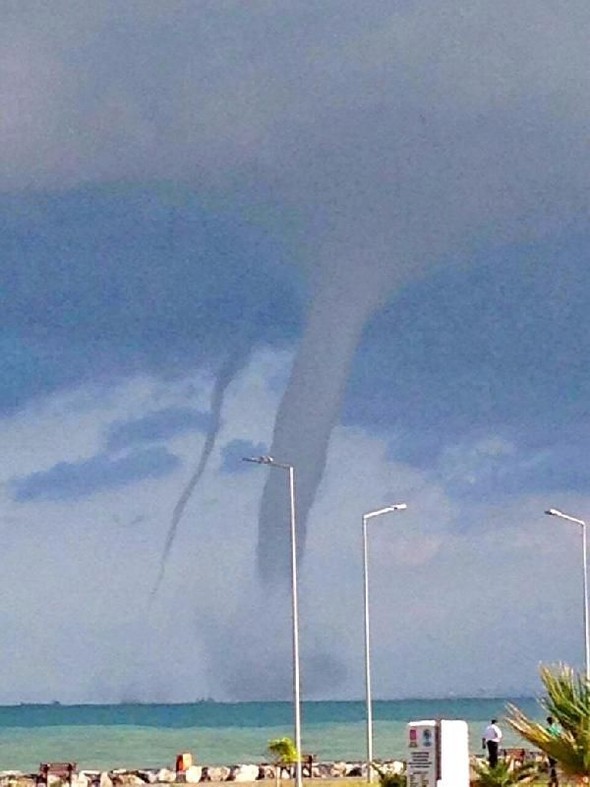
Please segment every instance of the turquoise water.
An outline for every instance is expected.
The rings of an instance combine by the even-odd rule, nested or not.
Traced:
[[[152,767],[172,766],[178,752],[190,751],[200,764],[233,764],[266,761],[266,743],[272,738],[292,734],[292,706],[288,703],[201,703],[180,705],[94,705],[72,706],[50,705],[0,707],[0,769],[36,770],[41,761],[77,761],[79,768]],[[508,699],[462,699],[379,701],[374,702],[374,753],[376,758],[404,758],[405,726],[408,721],[432,718],[459,718],[470,722],[471,749],[478,752],[483,727],[493,715],[501,719]],[[365,752],[365,706],[363,702],[305,702],[302,711],[302,748],[323,760],[363,759]],[[529,714],[541,717],[542,712],[535,700],[526,698],[513,701]],[[519,744],[503,724],[507,746]]]

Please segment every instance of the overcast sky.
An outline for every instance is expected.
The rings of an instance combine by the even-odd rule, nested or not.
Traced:
[[[242,0],[42,2],[3,0],[0,4],[0,521],[3,561],[2,636],[0,702],[285,698],[291,696],[287,479],[281,471],[241,463],[241,456],[270,452],[296,467],[300,543],[302,684],[304,698],[363,697],[361,513],[391,502],[407,502],[408,511],[372,521],[369,532],[374,695],[384,697],[527,693],[536,689],[538,662],[583,662],[580,532],[542,512],[551,505],[590,518],[589,249],[590,8],[586,0],[390,0],[359,4],[350,0]]]

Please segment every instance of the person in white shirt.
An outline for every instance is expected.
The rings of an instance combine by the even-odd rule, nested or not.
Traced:
[[[492,768],[496,766],[498,761],[498,753],[499,745],[502,739],[502,732],[497,723],[497,719],[492,719],[490,724],[486,728],[482,740],[482,748],[487,749],[489,766]]]

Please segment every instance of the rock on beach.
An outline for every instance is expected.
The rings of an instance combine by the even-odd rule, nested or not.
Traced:
[[[203,782],[229,782],[250,783],[262,780],[275,780],[277,766],[267,763],[261,764],[239,764],[230,766],[192,765],[185,772],[177,773],[169,768],[127,769],[118,768],[107,771],[88,770],[82,769],[72,775],[72,787],[141,787],[147,785],[197,784]],[[354,777],[363,778],[366,774],[366,763],[359,761],[333,761],[329,762],[314,762],[311,768],[311,776],[317,780],[325,779],[334,780]],[[37,773],[29,774],[13,770],[0,772],[0,787],[38,787]],[[386,772],[401,773],[406,765],[402,762],[393,760],[380,763],[380,767]],[[67,781],[51,775],[48,787],[67,786]],[[288,783],[286,769],[282,769],[284,778]]]

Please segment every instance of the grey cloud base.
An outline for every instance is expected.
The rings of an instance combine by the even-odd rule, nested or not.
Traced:
[[[136,450],[122,457],[114,458],[108,454],[100,454],[89,459],[76,462],[61,462],[46,471],[40,471],[24,477],[14,479],[10,482],[13,498],[18,502],[78,500],[108,489],[122,487],[144,480],[161,478],[175,471],[181,464],[179,459],[162,446]]]
[[[189,2],[124,4],[103,0],[74,6],[58,1],[48,7],[19,2],[7,10],[0,33],[0,189],[0,327],[0,414],[5,424],[51,394],[90,382],[110,390],[120,379],[146,374],[168,381],[199,367],[227,386],[261,346],[298,353],[277,414],[270,451],[297,466],[300,549],[310,541],[305,522],[317,499],[334,426],[344,421],[387,440],[392,454],[424,468],[466,506],[465,480],[478,470],[475,488],[487,495],[504,481],[461,447],[499,433],[514,445],[522,483],[532,486],[553,470],[548,462],[537,475],[526,465],[532,453],[552,450],[559,464],[576,455],[559,450],[561,425],[582,445],[587,421],[587,319],[590,171],[587,132],[590,122],[590,8],[586,0],[374,2],[302,0],[298,3]],[[172,472],[178,459],[165,447],[138,448],[156,435],[165,442],[184,428],[177,424],[147,423],[111,437],[130,453],[65,462],[15,480],[8,490],[16,500],[79,499],[111,487]],[[259,560],[266,579],[288,585],[285,478],[271,470],[261,506]],[[211,451],[224,415],[223,389],[208,432]],[[516,248],[538,258],[509,265]],[[225,378],[222,369],[233,351],[240,357]],[[351,520],[364,509],[364,501],[350,500]],[[360,472],[352,458],[347,469],[356,482]],[[269,435],[250,434],[252,444],[265,443]],[[395,493],[398,479],[390,478],[386,487]]]

